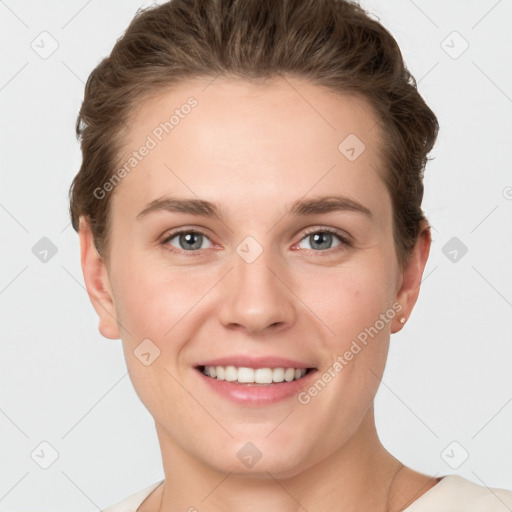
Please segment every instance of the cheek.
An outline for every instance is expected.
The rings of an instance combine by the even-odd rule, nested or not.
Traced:
[[[303,403],[310,400],[310,413],[321,415],[321,411],[330,410],[325,427],[326,431],[332,431],[334,438],[352,429],[356,429],[377,391],[384,370],[388,352],[390,326],[397,312],[392,308],[393,300],[391,291],[390,268],[385,258],[374,258],[371,264],[367,261],[348,264],[337,271],[327,274],[308,277],[309,282],[303,293],[310,292],[303,300],[328,329],[324,338],[326,351],[323,368],[318,377],[327,384],[315,383],[302,395]]]
[[[189,312],[195,308],[200,298],[210,286],[208,281],[211,277],[199,275],[188,269],[181,269],[171,272],[166,268],[160,265],[153,266],[146,264],[131,261],[127,259],[116,272],[115,281],[117,285],[115,289],[116,312],[119,320],[128,332],[124,333],[123,339],[131,344],[139,342],[144,338],[154,339],[159,344],[164,344],[168,339],[173,337],[174,331],[186,324],[182,320],[186,319]]]
[[[197,302],[204,293],[208,283],[193,277],[185,272],[169,272],[169,269],[133,264],[127,259],[117,268],[115,292],[116,298],[116,312],[119,320],[126,330],[122,332],[123,351],[132,384],[139,398],[154,417],[162,423],[172,425],[173,421],[165,415],[170,414],[169,403],[173,404],[173,410],[181,410],[180,415],[185,419],[190,408],[190,401],[177,381],[182,381],[182,376],[178,364],[182,350],[193,335],[194,326],[200,325],[195,316],[201,312]]]
[[[361,260],[347,265],[320,281],[325,294],[320,294],[318,287],[309,289],[314,290],[315,313],[329,327],[330,335],[324,337],[329,369],[324,369],[329,382],[316,407],[322,402],[330,404],[328,408],[332,411],[331,420],[335,431],[349,425],[356,428],[369,403],[373,400],[379,385],[379,380],[383,374],[388,354],[391,323],[396,313],[392,306],[393,302],[389,263],[386,258],[378,257],[369,262]],[[339,406],[341,402],[345,405],[341,411]]]
[[[308,298],[304,301],[327,327],[331,335],[326,339],[330,339],[341,348],[347,343],[372,326],[388,311],[388,317],[395,313],[392,307],[392,285],[389,277],[390,270],[383,260],[377,259],[370,263],[358,264],[349,264],[327,274],[308,277],[308,282],[303,283],[303,296]],[[389,318],[384,327],[379,322],[377,326],[383,331],[389,331]]]

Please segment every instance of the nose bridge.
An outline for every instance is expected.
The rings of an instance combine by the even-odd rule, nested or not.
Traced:
[[[292,322],[294,318],[295,310],[292,299],[293,295],[285,284],[286,278],[282,261],[272,251],[270,247],[264,247],[249,236],[237,247],[233,257],[234,270],[230,274],[230,281],[228,294],[221,306],[221,320],[225,326],[241,326],[254,333],[263,331],[268,327],[279,324],[283,326]]]

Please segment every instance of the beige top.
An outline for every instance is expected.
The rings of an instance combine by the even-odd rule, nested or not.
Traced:
[[[449,475],[442,478],[440,482],[429,490],[402,512],[510,512],[512,508],[512,491],[496,488],[486,488],[457,475]],[[122,501],[101,512],[136,512],[141,503],[164,481],[162,480],[131,495]]]

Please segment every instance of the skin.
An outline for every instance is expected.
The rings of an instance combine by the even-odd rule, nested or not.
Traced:
[[[363,98],[336,94],[297,78],[276,78],[263,84],[218,77],[214,81],[194,79],[145,100],[133,115],[119,162],[142,145],[150,133],[193,95],[199,103],[117,186],[112,197],[111,235],[107,262],[95,250],[87,219],[80,219],[81,260],[87,291],[99,318],[99,330],[104,337],[122,340],[127,366],[136,392],[153,417],[162,453],[165,481],[138,510],[264,511],[335,510],[367,511],[402,510],[440,481],[406,468],[381,445],[375,426],[373,403],[385,367],[391,334],[401,330],[400,316],[408,319],[416,302],[431,242],[428,224],[423,224],[407,265],[400,269],[392,236],[392,203],[382,178],[380,132],[374,114]],[[198,361],[235,354],[283,356],[310,363],[322,373],[347,351],[358,335],[396,304],[403,308],[306,406],[293,397],[261,408],[236,405],[212,392],[193,367]],[[166,195],[203,199],[221,204],[222,218],[161,211],[135,218],[151,201]],[[302,216],[287,215],[287,209],[295,200],[343,194],[369,208],[371,217],[355,211],[340,211]],[[179,227],[204,233],[201,249],[187,249],[178,236],[163,244],[164,238]],[[367,148],[352,162],[337,147],[349,134],[356,134]],[[328,227],[353,240],[349,246],[334,236],[327,248],[318,248],[306,227],[317,233]],[[146,367],[133,353],[143,339],[149,339],[160,349],[160,356]],[[247,236],[253,236],[264,252],[249,264],[235,250]],[[263,456],[252,468],[244,467],[236,453],[248,442],[255,444]]]

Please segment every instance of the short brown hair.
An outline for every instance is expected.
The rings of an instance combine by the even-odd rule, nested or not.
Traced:
[[[89,219],[96,247],[104,259],[108,251],[110,194],[99,200],[93,192],[114,174],[122,144],[122,134],[129,116],[142,99],[187,79],[222,75],[248,80],[264,79],[284,75],[299,77],[339,93],[357,94],[367,100],[376,113],[382,136],[383,177],[392,200],[394,241],[399,263],[403,268],[419,234],[420,222],[426,219],[421,207],[423,195],[423,172],[439,129],[437,118],[418,92],[416,82],[405,66],[398,44],[389,32],[358,5],[345,0],[172,0],[161,5],[138,11],[124,34],[116,43],[109,57],[103,59],[88,77],[83,101],[76,124],[76,135],[81,142],[82,164],[70,187],[70,212],[73,228],[78,231],[81,214]]]

